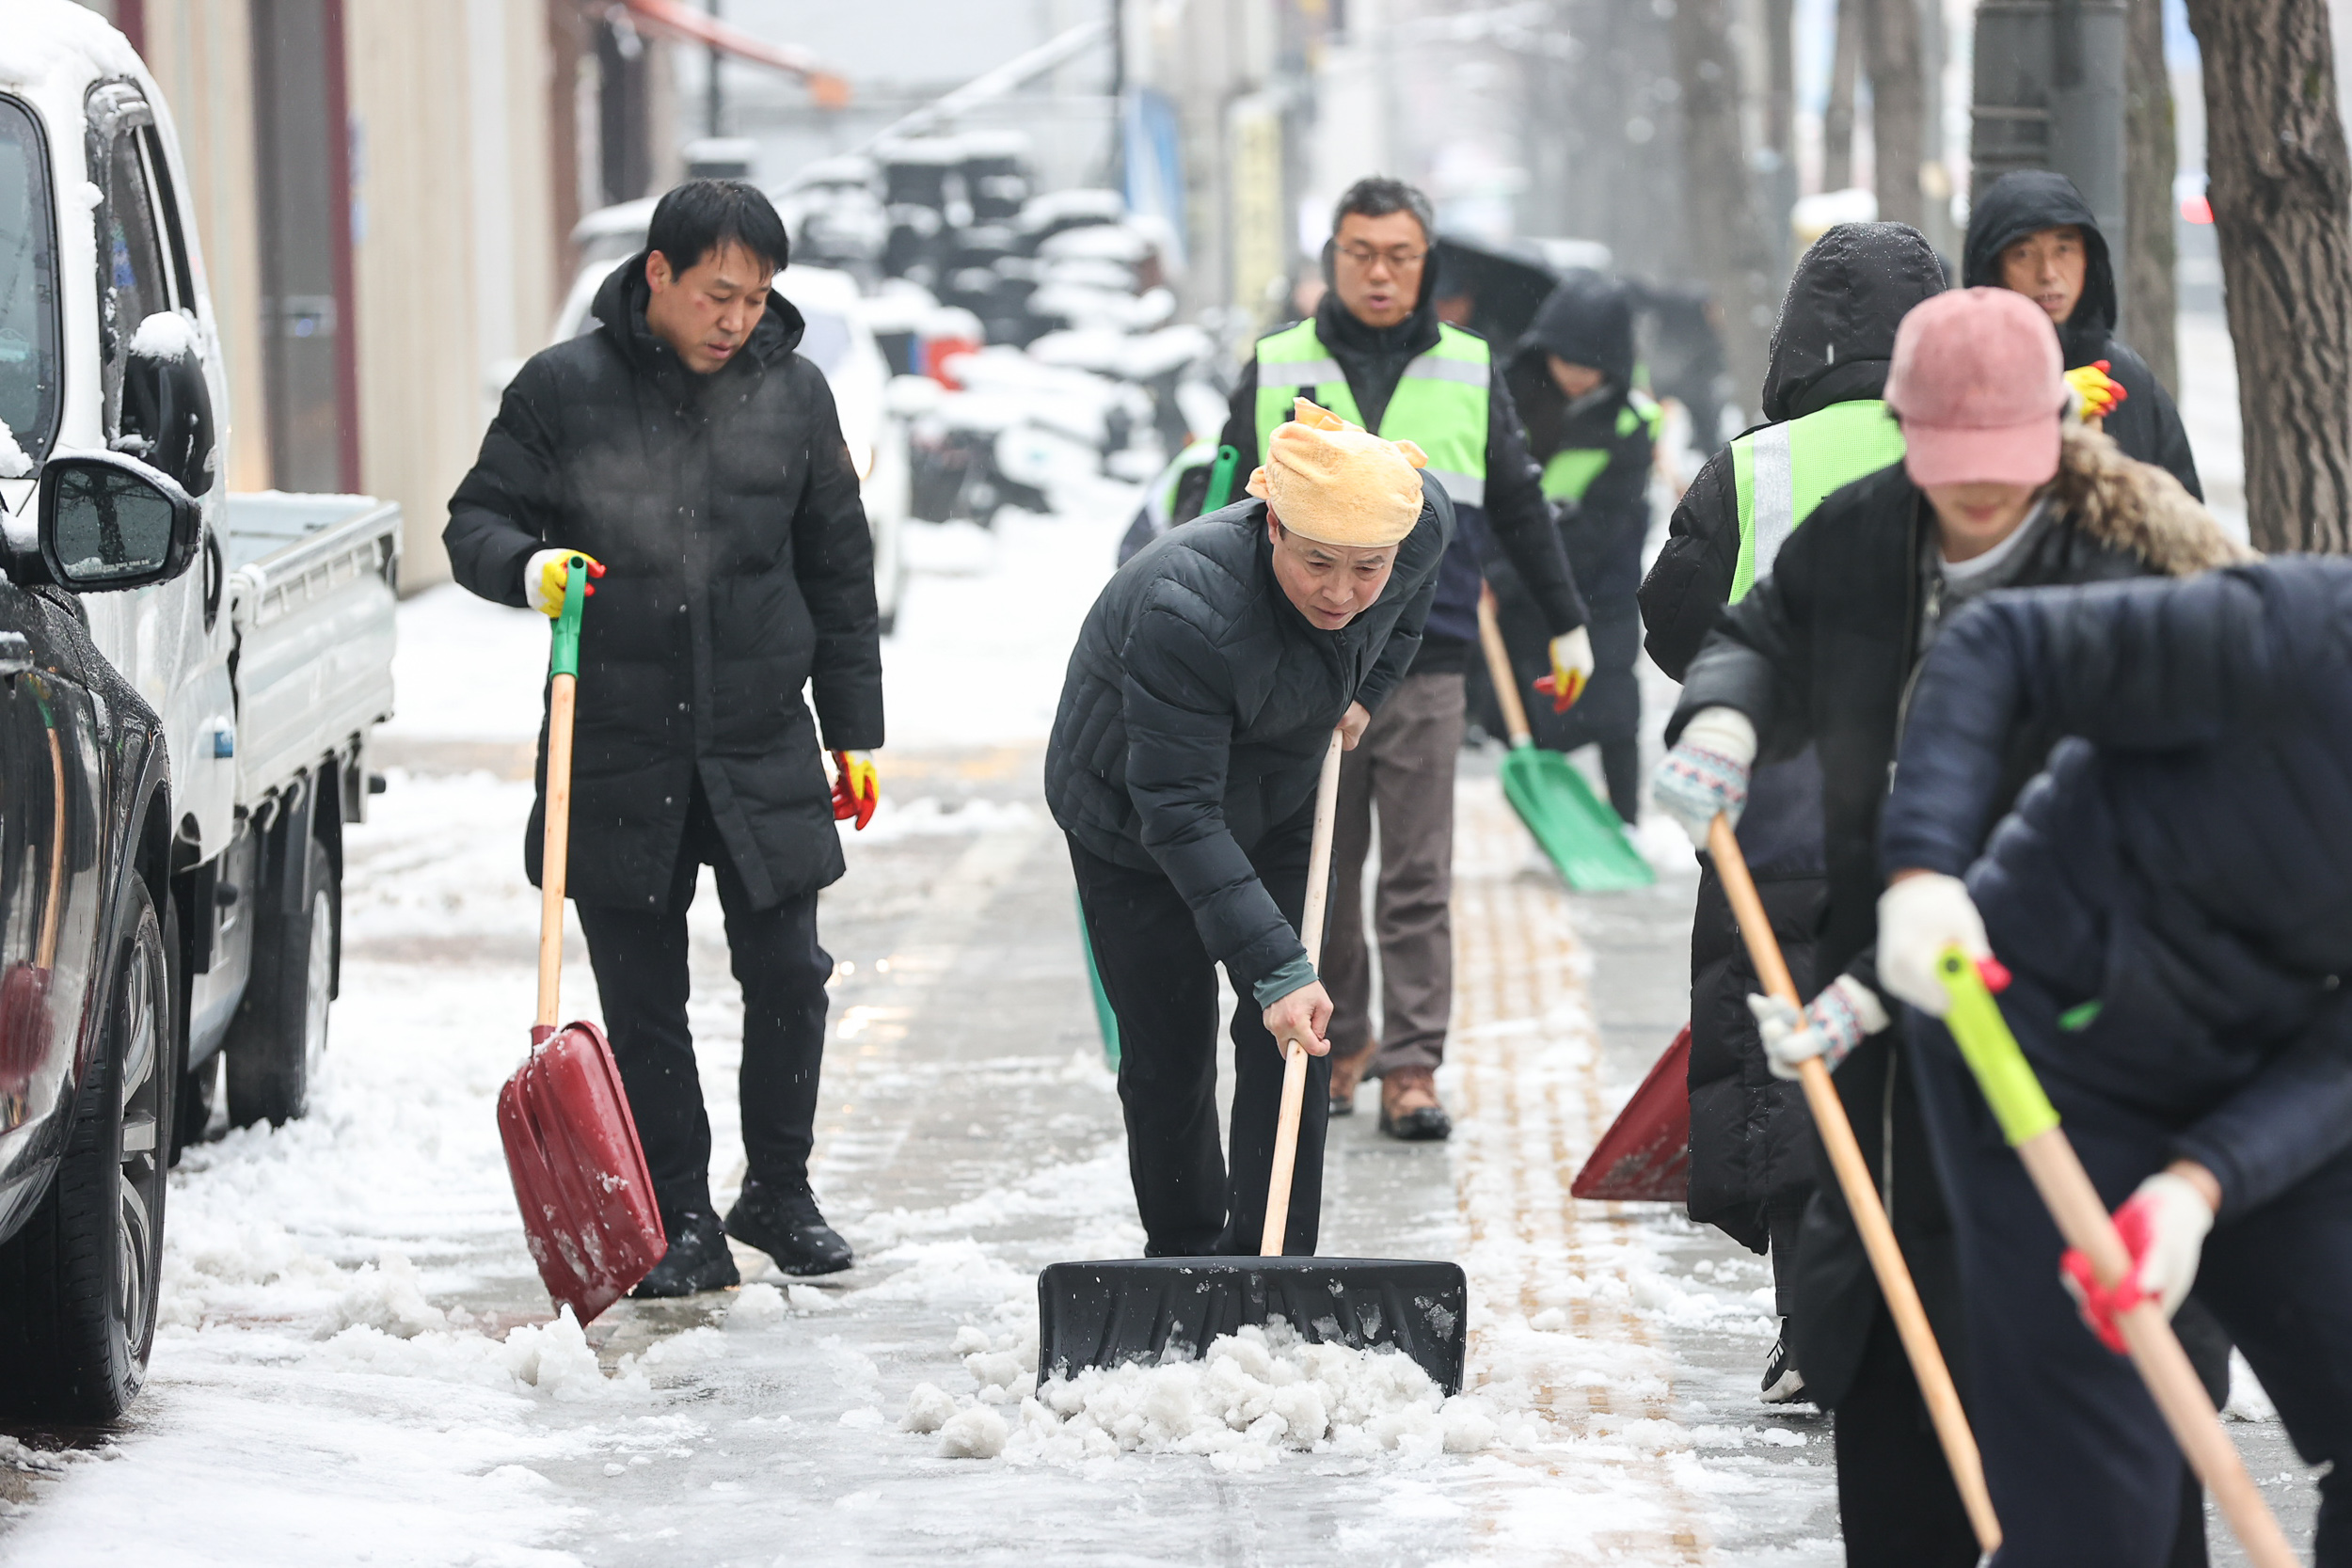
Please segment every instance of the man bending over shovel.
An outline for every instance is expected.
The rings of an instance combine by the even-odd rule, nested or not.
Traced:
[[[1283,1070],[1280,1039],[1299,1039],[1313,1056],[1299,1138],[1284,1251],[1315,1251],[1327,1105],[1329,1000],[1298,936],[1319,769],[1335,726],[1351,748],[1417,653],[1454,516],[1442,487],[1422,483],[1418,448],[1375,437],[1300,398],[1293,420],[1275,429],[1245,500],[1168,531],[1119,570],[1090,610],[1070,663],[1046,761],[1046,797],[1067,836],[1092,950],[1120,1032],[1119,1084],[1129,1139],[1131,1173],[1151,1257],[1256,1253],[1264,1217]],[[1242,996],[1230,1025],[1236,1063],[1230,1184],[1216,1126],[1217,963]]]
[[[1890,993],[1938,1016],[1949,1006],[1933,963],[1948,946],[2000,958],[2015,975],[1999,1006],[2123,1236],[2135,1267],[2112,1291],[2084,1280],[1945,1030],[1914,1028],[1922,1101],[1959,1240],[1985,1471],[2007,1538],[1999,1562],[2152,1568],[2168,1560],[2181,1465],[2173,1442],[2118,1341],[2113,1317],[2144,1297],[2173,1312],[2192,1293],[2219,1319],[2260,1377],[2305,1463],[2323,1468],[2314,1560],[2325,1568],[2352,1562],[2352,999],[2342,983],[2352,958],[2352,562],[2288,557],[2187,580],[1998,595],[1957,620],[1924,665],[1883,816],[1881,856],[1893,879],[1879,907],[1879,973]],[[2071,736],[1979,856],[2016,736],[2035,727]]]

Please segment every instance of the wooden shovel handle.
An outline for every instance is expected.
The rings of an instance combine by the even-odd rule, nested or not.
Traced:
[[[1286,1061],[1261,1250],[1262,1257],[1283,1255],[1299,1128],[1308,1080],[1310,1055],[1303,1044],[1294,1038],[1279,1042]],[[1333,730],[1319,777],[1300,935],[1311,966],[1319,966],[1322,952],[1343,744],[1341,733]]]
[[[2190,1465],[2218,1504],[2249,1560],[2260,1568],[2294,1568],[2298,1560],[2221,1423],[2213,1404],[2159,1305],[2145,1301],[2116,1319],[2132,1359]],[[2016,1144],[2016,1151],[2068,1244],[2083,1252],[2101,1282],[2113,1286],[2129,1273],[2133,1261],[2100,1196],[2061,1129],[2054,1128]]]
[[[1515,750],[1534,742],[1523,701],[1516,687],[1516,676],[1497,617],[1496,601],[1491,587],[1482,584],[1478,611],[1480,638],[1495,693],[1504,719],[1510,746]]]
[[[551,1031],[558,1023],[566,881],[576,677],[565,673],[551,676],[542,864],[542,927],[539,948],[537,1024]]]
[[[1808,1105],[1904,1346],[1980,1547],[1988,1554],[1998,1548],[2002,1536],[1984,1479],[1980,1454],[1882,1201],[1826,1067],[1817,1057],[1802,1064],[1801,1079]],[[1709,828],[1708,851],[1756,970],[1768,993],[1799,1006],[1803,1005],[1727,817],[1718,814]]]

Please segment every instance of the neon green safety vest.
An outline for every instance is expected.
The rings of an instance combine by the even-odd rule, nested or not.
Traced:
[[[1778,551],[1790,534],[1832,491],[1903,458],[1904,444],[1899,429],[1882,400],[1837,403],[1798,419],[1751,431],[1731,442],[1740,540],[1730,600],[1740,602],[1760,576],[1769,575]]]
[[[1387,405],[1377,434],[1390,439],[1410,438],[1427,454],[1427,474],[1437,479],[1457,505],[1483,506],[1491,376],[1489,345],[1476,335],[1441,324],[1438,343],[1408,363]],[[1364,422],[1341,368],[1322,343],[1311,319],[1260,340],[1255,350],[1259,381],[1256,412],[1259,450],[1263,456],[1275,428],[1292,418],[1294,395],[1303,395],[1360,427]]]
[[[1591,484],[1605,470],[1613,454],[1609,448],[1567,448],[1555,452],[1545,462],[1541,476],[1541,491],[1548,500],[1581,501]],[[1620,410],[1615,424],[1615,435],[1621,440],[1645,425],[1648,439],[1654,446],[1661,418],[1661,410],[1648,396],[1635,391]]]

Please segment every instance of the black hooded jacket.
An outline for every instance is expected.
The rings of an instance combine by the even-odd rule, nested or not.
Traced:
[[[796,353],[803,320],[780,293],[732,361],[708,376],[694,374],[646,325],[644,254],[614,270],[595,300],[598,329],[534,355],[508,386],[476,462],[453,497],[444,539],[456,580],[484,598],[522,607],[526,560],[542,547],[580,548],[608,567],[582,616],[568,891],[581,903],[646,910],[666,904],[695,783],[702,786],[736,870],[760,908],[833,882],[844,869],[817,731],[801,691],[811,684],[828,748],[870,750],[882,742],[882,697],[870,537],[853,468],[823,373]],[[535,807],[525,847],[532,879],[538,879],[541,815]]]
[[[1947,281],[1942,262],[1920,232],[1901,223],[1840,224],[1824,234],[1799,261],[1774,329],[1760,405],[1768,424],[1789,421],[1838,403],[1882,398],[1898,325],[1915,305],[1944,291]],[[1708,460],[1672,515],[1669,537],[1639,591],[1648,653],[1665,673],[1678,681],[1730,595],[1740,551],[1739,514],[1731,454],[1727,447]]]
[[[1353,700],[1376,712],[1415,657],[1455,515],[1443,489],[1428,483],[1420,517],[1400,546],[1390,581],[1373,606],[1337,632],[1311,626],[1274,578],[1264,501],[1249,499],[1168,531],[1118,569],[1089,612],[1069,663],[1045,761],[1045,797],[1057,823],[1090,854],[1134,869],[1159,871],[1186,901],[1206,949],[1245,988],[1305,956],[1300,940],[1253,870],[1249,852],[1311,804],[1330,733]]]
[[[1622,283],[1598,273],[1578,268],[1567,273],[1544,305],[1509,361],[1504,376],[1508,391],[1525,424],[1527,447],[1539,471],[1558,453],[1569,450],[1607,452],[1607,464],[1585,486],[1580,499],[1551,500],[1575,579],[1595,617],[1634,613],[1641,551],[1649,520],[1647,492],[1653,440],[1648,421],[1631,404],[1635,360],[1633,305]],[[1551,356],[1603,372],[1604,382],[1572,404],[1549,374],[1548,359]]]
[[[2071,225],[2082,230],[2086,252],[2085,290],[2067,322],[2058,328],[2066,368],[2073,370],[2103,359],[2128,394],[2102,426],[2127,456],[2169,469],[2193,497],[2203,497],[2189,443],[2173,399],[2143,359],[2113,335],[2120,309],[2108,245],[2085,200],[2065,175],[2046,170],[2018,170],[2002,176],[1985,190],[1973,206],[1964,251],[1963,287],[2002,287],[1999,260],[2004,249],[2037,231]]]
[[[1474,657],[1476,603],[1489,533],[1531,589],[1555,637],[1585,624],[1586,610],[1541,493],[1536,467],[1527,453],[1500,358],[1490,375],[1485,507],[1459,509],[1453,554],[1445,564],[1417,667],[1421,673],[1462,671]],[[1412,314],[1392,328],[1370,327],[1343,308],[1335,290],[1327,290],[1315,311],[1316,333],[1342,369],[1367,428],[1376,430],[1407,364],[1438,342],[1439,325],[1435,307],[1436,264],[1424,266],[1422,292]],[[1239,452],[1234,493],[1261,462],[1256,424],[1259,384],[1254,354],[1243,369],[1219,441]],[[1173,515],[1178,521],[1199,515],[1207,483],[1206,469],[1181,484]]]

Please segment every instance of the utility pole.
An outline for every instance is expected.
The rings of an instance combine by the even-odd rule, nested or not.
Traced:
[[[715,42],[708,46],[706,113],[707,117],[706,135],[716,138],[723,135],[723,102],[722,77],[723,53]],[[707,0],[707,12],[714,24],[721,20],[722,0]]]
[[[1973,189],[1979,193],[2001,174],[2019,169],[2051,169],[2066,175],[2082,194],[2115,257],[2129,254],[2124,149],[2126,0],[1982,0],[1977,14],[1972,141]]]

